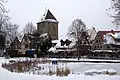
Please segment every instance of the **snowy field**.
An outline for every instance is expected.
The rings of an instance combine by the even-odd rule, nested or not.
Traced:
[[[98,70],[105,69],[109,69],[107,70],[112,69],[113,69],[117,71],[117,73],[120,73],[120,66],[119,68],[120,64],[120,63],[68,63],[68,67],[74,72],[82,72],[83,73],[87,70],[94,69]]]
[[[46,63],[47,64],[41,64],[37,65],[40,66],[44,67],[44,71],[47,71],[49,66],[50,68],[51,66],[51,70],[55,70],[56,67],[62,68],[61,67],[67,68],[66,67],[70,69],[71,72],[70,73],[68,76],[64,76],[60,77],[55,75],[50,76],[44,75],[37,75],[21,73],[14,73],[10,72],[7,70],[1,67],[2,63],[8,63],[10,59],[11,60],[25,60],[25,58],[9,59],[0,58],[0,80],[17,80],[15,79],[20,80],[89,80],[87,79],[92,80],[120,80],[120,63],[86,63],[80,62],[72,63],[74,62],[70,63],[58,63],[58,65],[54,65]],[[104,74],[105,72],[105,71],[111,72],[112,73],[117,72],[113,75]],[[99,72],[103,72],[103,74],[99,74]],[[75,59],[68,59],[71,60],[77,60]],[[94,75],[90,75],[93,73],[94,73]],[[67,59],[63,59],[61,60],[65,60]],[[50,60],[52,60],[51,58]]]

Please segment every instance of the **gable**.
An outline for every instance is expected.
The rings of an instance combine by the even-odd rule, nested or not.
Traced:
[[[10,49],[16,49],[20,48],[20,42],[17,36],[12,43],[10,45]]]
[[[56,19],[50,11],[48,10],[47,14],[45,18],[46,19],[52,19],[56,20]]]
[[[58,23],[57,19],[54,17],[54,15],[49,11],[51,10],[47,10],[42,17],[40,21],[40,22],[37,23],[46,22],[53,22]]]

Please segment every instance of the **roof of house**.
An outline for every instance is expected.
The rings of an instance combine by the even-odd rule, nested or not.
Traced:
[[[90,38],[89,38],[91,41],[94,40],[97,34],[97,32],[95,28],[93,27],[94,28],[90,29],[89,28],[88,35],[90,35]]]
[[[111,44],[120,45],[120,31],[116,31],[110,30],[112,31],[99,31],[98,33],[103,41],[104,41],[104,44]]]
[[[42,17],[40,21],[40,22],[37,23],[46,22],[53,22],[58,23],[57,19],[56,19],[50,11],[51,10],[47,10]]]
[[[69,41],[69,44],[67,46],[66,43],[63,45],[61,45],[61,41],[62,39],[58,39],[60,40],[56,40],[52,41],[52,43],[56,43],[56,45],[55,46],[50,48],[48,51],[51,52],[55,53],[59,51],[66,51],[68,48],[69,50],[72,49],[75,45],[77,43],[70,41],[72,40],[65,39],[67,40],[63,39],[63,40],[64,42]]]
[[[11,43],[9,47],[11,47],[15,45],[17,43],[18,46],[20,42],[18,38],[19,37],[15,37],[15,38],[12,43]]]
[[[19,37],[15,37],[14,41],[13,42],[17,41],[18,42],[20,43],[19,39],[17,38]]]
[[[107,33],[114,33],[112,34],[116,33],[119,33],[120,31],[116,31],[112,30],[110,31],[98,31],[98,33],[106,34]]]
[[[110,30],[112,31],[98,31],[97,35],[98,33],[101,37],[102,40],[104,36],[105,35],[109,33],[113,34],[118,33],[120,33],[120,31],[116,31]]]
[[[73,42],[72,41],[70,41],[69,45],[64,44],[62,47],[60,40],[56,40],[55,42],[57,43],[54,47],[52,47],[48,50],[49,52],[57,53],[58,51],[66,51],[67,50],[68,51],[68,50],[74,50],[72,49],[75,46],[76,43]],[[54,41],[53,42],[54,42]]]

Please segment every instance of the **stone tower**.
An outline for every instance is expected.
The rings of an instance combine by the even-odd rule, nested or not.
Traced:
[[[52,39],[53,40],[57,40],[58,38],[58,24],[59,22],[57,20],[50,11],[51,10],[47,10],[41,19],[40,22],[37,23],[37,31],[41,34],[48,33],[48,34]]]

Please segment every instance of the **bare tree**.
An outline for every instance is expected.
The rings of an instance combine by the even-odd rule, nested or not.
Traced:
[[[7,15],[6,13],[2,13],[1,11],[0,16],[0,32],[1,30],[5,32],[6,34],[7,42],[8,40],[10,44],[14,39],[15,37],[19,37],[20,35],[20,33],[18,31],[19,26],[16,24],[11,23],[10,19],[12,19],[8,16]]]
[[[76,44],[77,52],[78,56],[77,54],[79,60],[80,55],[80,51],[82,42],[83,41],[87,39],[87,34],[88,36],[87,31],[87,29],[84,22],[83,21],[79,19],[75,19],[72,23],[71,26],[70,26],[68,31],[68,35],[76,40]]]
[[[4,12],[2,13],[8,12],[5,8],[3,4],[7,2],[6,0],[0,0],[0,12]]]
[[[111,10],[113,10],[113,14],[111,16],[113,19],[113,23],[118,27],[120,24],[120,0],[111,0],[112,6],[110,9]]]
[[[83,21],[79,19],[75,19],[72,23],[68,30],[68,35],[73,38],[77,40],[83,39],[82,38],[82,33],[86,31],[87,29],[84,22]]]
[[[23,34],[27,33],[31,34],[36,31],[36,29],[32,22],[28,22],[23,29]]]
[[[6,25],[6,23],[7,25],[10,20],[10,17],[3,13],[0,13],[0,30],[4,29],[4,28]]]
[[[10,22],[8,23],[4,26],[3,31],[5,31],[7,35],[8,41],[11,42],[16,38],[14,37],[19,37],[20,35],[20,33],[18,31],[19,25],[15,24],[13,24]]]

